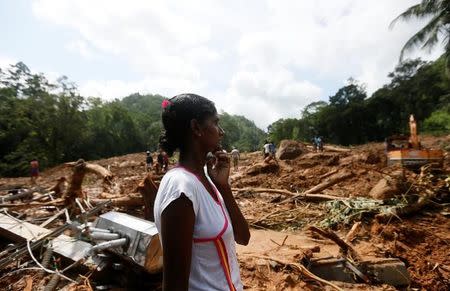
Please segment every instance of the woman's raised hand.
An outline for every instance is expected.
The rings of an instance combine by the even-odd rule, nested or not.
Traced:
[[[227,153],[226,153],[221,150],[214,152],[214,154],[216,157],[216,163],[214,167],[210,164],[208,162],[208,174],[212,180],[215,184],[223,186],[228,185],[228,182],[230,170],[230,158],[229,158]]]

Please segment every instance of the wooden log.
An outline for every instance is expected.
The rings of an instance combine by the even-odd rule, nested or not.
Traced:
[[[331,171],[330,171],[318,177],[319,180],[325,179],[326,178],[337,173],[339,170],[340,169],[336,169]],[[315,177],[310,177],[313,178]]]
[[[238,192],[237,194],[244,192],[263,193],[273,193],[286,195],[294,197],[301,199],[305,201],[311,202],[326,201],[340,199],[338,200],[347,199],[347,198],[340,197],[320,194],[305,194],[301,193],[301,194],[288,191],[288,190],[281,189],[259,188],[254,188],[248,187],[246,188],[232,188],[233,193],[234,192]]]
[[[86,172],[93,173],[102,178],[106,183],[110,183],[114,175],[113,176],[112,172],[105,168],[97,164],[87,163],[83,160],[81,159],[76,162],[73,162],[65,163],[66,166],[71,167],[75,167],[79,166],[80,160],[83,161],[85,169]]]
[[[330,230],[324,230],[314,226],[311,226],[307,229],[313,232],[317,233],[322,236],[331,240],[337,244],[340,248],[345,257],[349,253],[351,257],[355,262],[362,261],[361,257],[355,249],[349,244],[340,238],[337,234]]]
[[[154,202],[158,189],[158,188],[152,179],[152,174],[148,173],[146,177],[141,182],[136,189],[136,191],[140,193],[142,196],[144,204],[144,218],[151,221],[154,221],[154,213],[153,215]]]
[[[339,173],[330,177],[328,179],[304,192],[298,194],[283,201],[281,202],[288,202],[309,194],[318,193],[323,190],[332,186],[340,182],[355,176],[356,175],[352,172],[345,172],[343,173]]]
[[[352,227],[347,234],[345,238],[345,240],[347,243],[351,243],[355,238],[358,232],[360,231],[362,223],[359,221],[357,222],[355,222]]]
[[[137,207],[142,206],[144,205],[144,201],[142,196],[134,195],[133,196],[129,196],[112,199],[90,199],[91,204],[98,204],[103,203],[107,201],[111,201],[111,206],[121,207],[119,206],[128,207]]]
[[[307,194],[318,193],[323,190],[332,186],[342,181],[352,177],[356,175],[352,172],[346,172],[342,173],[339,173],[336,175],[331,176],[330,178],[325,181],[306,191],[302,194]]]
[[[104,182],[106,183],[110,183],[113,177],[113,176],[112,172],[111,172],[105,168],[97,164],[93,164],[87,163],[86,166],[86,170],[91,173],[93,173],[103,178]]]

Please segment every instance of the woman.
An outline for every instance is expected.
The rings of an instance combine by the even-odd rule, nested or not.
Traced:
[[[160,184],[154,207],[155,222],[160,234],[164,254],[163,259],[164,270],[163,277],[163,290],[243,290],[235,249],[235,242],[246,245],[250,238],[248,225],[233,197],[228,180],[230,168],[230,162],[227,154],[220,150],[219,144],[225,133],[218,124],[219,119],[214,104],[206,98],[192,94],[181,94],[163,102],[162,120],[164,127],[164,132],[160,138],[160,146],[170,157],[177,148],[180,152],[179,165],[165,174]],[[214,167],[208,163],[206,174],[204,169],[208,152],[214,152],[217,161]]]

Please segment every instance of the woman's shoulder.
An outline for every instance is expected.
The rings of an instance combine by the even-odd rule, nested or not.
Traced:
[[[182,168],[177,167],[168,171],[164,176],[161,181],[161,185],[165,185],[168,184],[172,185],[183,184],[187,184],[195,183],[195,176]]]

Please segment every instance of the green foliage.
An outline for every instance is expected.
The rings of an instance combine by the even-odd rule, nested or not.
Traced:
[[[450,79],[445,73],[445,55],[434,62],[429,63],[418,60],[407,60],[397,66],[388,76],[391,80],[388,84],[374,92],[370,98],[366,98],[365,88],[352,79],[349,80],[349,84],[341,88],[330,98],[328,103],[323,101],[312,103],[305,107],[299,119],[280,119],[269,126],[268,131],[271,138],[276,142],[285,139],[293,139],[305,141],[310,141],[313,136],[320,135],[327,142],[346,145],[363,143],[371,141],[380,141],[391,134],[407,133],[409,115],[414,114],[420,127],[424,121],[424,130],[435,133],[448,133],[448,104],[450,104]]]
[[[434,134],[448,134],[450,131],[450,105],[447,106],[447,107],[433,112],[430,117],[426,118],[424,122],[424,131]]]
[[[390,26],[392,27],[399,20],[409,21],[411,18],[428,19],[428,23],[408,40],[402,49],[400,55],[400,59],[402,62],[405,52],[414,48],[419,45],[422,45],[421,49],[431,49],[438,44],[439,40],[442,40],[445,50],[446,67],[448,75],[450,76],[450,28],[449,30],[450,22],[450,0],[423,0],[418,4],[414,5],[406,10],[396,18],[393,21]]]
[[[93,97],[86,98],[78,94],[76,85],[64,76],[58,79],[56,84],[52,84],[41,74],[32,74],[26,65],[20,62],[5,70],[0,70],[0,175],[5,176],[27,175],[29,170],[29,161],[34,158],[38,159],[42,168],[77,159],[81,157],[89,160],[147,150],[157,151],[162,125],[160,116],[163,97],[159,95],[147,95],[133,94],[122,99],[109,102]],[[229,150],[234,146],[238,147],[241,151],[254,150],[261,144],[265,136],[264,132],[256,127],[254,123],[241,116],[234,116],[223,113],[221,122],[226,132],[224,147]]]
[[[229,151],[231,150],[233,146],[237,148],[241,151],[256,151],[261,147],[266,134],[254,124],[254,122],[249,120],[242,116],[232,115],[222,112],[220,115],[220,126],[224,129],[225,133],[224,139],[222,140],[222,144],[223,148]]]

